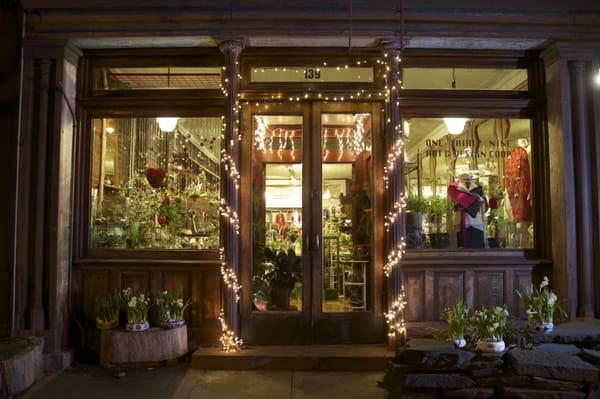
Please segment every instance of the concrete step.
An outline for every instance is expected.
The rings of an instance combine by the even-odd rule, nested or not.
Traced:
[[[394,353],[382,345],[292,345],[288,346],[253,346],[234,353],[225,353],[219,348],[202,347],[196,350],[192,356],[192,368],[201,369],[224,370],[295,370],[336,371],[384,371],[386,365],[392,358]]]
[[[43,357],[42,353],[43,349],[43,339],[35,337],[28,338],[4,338],[0,340],[0,394],[5,393],[11,396],[15,395],[24,391],[44,376]]]

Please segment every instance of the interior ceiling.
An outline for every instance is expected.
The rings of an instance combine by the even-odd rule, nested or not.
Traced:
[[[267,164],[266,173],[267,185],[290,185],[290,181],[292,174],[299,184],[302,176],[302,164],[294,164],[274,163],[272,164]],[[322,174],[324,180],[331,179],[352,179],[352,163],[327,163],[322,165]]]

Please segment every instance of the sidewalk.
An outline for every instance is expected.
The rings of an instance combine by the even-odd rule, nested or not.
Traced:
[[[159,368],[150,369],[140,368],[119,369],[125,372],[125,376],[121,378],[115,377],[116,369],[106,369],[90,366],[79,366],[45,378],[23,395],[19,399],[139,399],[258,399],[313,398],[342,399],[365,398],[374,399],[386,397],[386,391],[378,386],[377,382],[383,378],[383,373],[265,371],[212,371],[196,370],[185,367]]]

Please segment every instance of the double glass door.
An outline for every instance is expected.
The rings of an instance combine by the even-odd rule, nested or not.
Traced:
[[[383,342],[382,293],[382,235],[381,216],[382,182],[380,170],[382,149],[380,141],[381,107],[374,103],[299,103],[287,105],[277,104],[247,105],[243,112],[243,179],[250,184],[242,184],[242,251],[243,257],[242,335],[246,342],[258,344],[315,343],[354,343]]]

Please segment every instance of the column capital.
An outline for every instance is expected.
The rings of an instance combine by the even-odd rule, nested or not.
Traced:
[[[214,38],[217,42],[220,50],[225,55],[229,54],[233,54],[237,57],[245,47],[245,43],[243,38],[235,37],[216,37]]]
[[[402,42],[400,38],[396,37],[390,37],[388,38],[380,38],[377,43],[377,47],[382,50],[395,50],[399,51],[402,47]]]

